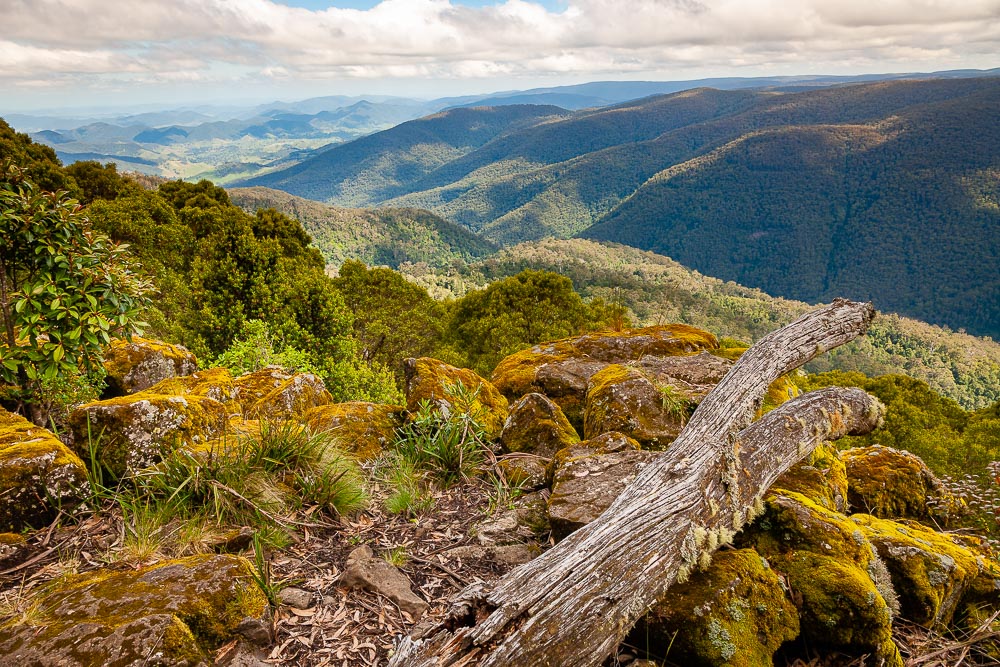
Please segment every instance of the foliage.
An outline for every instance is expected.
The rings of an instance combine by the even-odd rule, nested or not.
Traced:
[[[138,187],[118,174],[116,164],[112,162],[106,165],[96,161],[78,161],[66,167],[65,171],[76,183],[80,191],[80,201],[85,204],[89,204],[98,199],[113,200],[127,191]]]
[[[63,170],[54,150],[47,146],[33,142],[27,134],[17,132],[1,118],[0,120],[0,165],[9,161],[24,168],[24,177],[35,184],[40,190],[53,192],[66,191],[75,196],[78,192],[77,186],[71,175]]]
[[[448,339],[454,347],[467,355],[469,367],[486,376],[498,362],[509,354],[539,342],[565,337],[608,326],[620,312],[600,300],[588,304],[574,291],[572,282],[566,277],[548,271],[526,270],[491,284],[484,289],[470,292],[456,302],[448,331]]]
[[[3,322],[3,345],[0,349],[0,379],[20,389],[19,400],[35,405],[32,416],[34,420],[45,419],[39,410],[43,380],[52,383],[58,376],[79,377],[97,369],[104,347],[114,338],[129,337],[144,324],[138,318],[149,302],[150,285],[136,273],[136,267],[124,245],[113,243],[107,236],[95,232],[77,204],[62,193],[45,193],[25,178],[22,170],[10,164],[4,166],[3,181],[0,185],[0,316]]]
[[[236,376],[254,372],[271,365],[279,366],[289,371],[319,373],[309,354],[276,340],[267,323],[260,320],[247,320],[236,338],[230,346],[212,361],[211,366],[228,368]]]

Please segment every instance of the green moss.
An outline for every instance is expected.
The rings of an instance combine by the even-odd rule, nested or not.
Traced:
[[[349,402],[316,407],[306,412],[303,417],[307,424],[315,431],[332,431],[342,449],[361,460],[370,460],[380,455],[386,446],[393,441],[396,429],[402,425],[403,407],[362,402]]]
[[[842,512],[847,510],[847,486],[846,467],[835,447],[830,443],[824,443],[819,446],[802,462],[794,465],[771,486],[777,492],[794,492],[799,493],[827,509]]]
[[[777,575],[760,555],[750,549],[718,552],[706,571],[694,573],[687,582],[673,586],[639,623],[627,643],[646,649],[653,655],[669,658],[673,662],[688,665],[743,667],[770,667],[774,653],[783,643],[795,639],[800,632],[797,611]]]
[[[315,407],[329,404],[334,400],[320,379],[310,373],[299,373],[289,374],[279,369],[270,367],[240,377],[235,380],[238,400],[242,407],[244,416],[250,419],[301,419],[305,412]]]
[[[106,351],[103,363],[111,392],[117,394],[126,394],[148,387],[153,376],[158,374],[162,378],[164,373],[180,375],[196,370],[198,365],[196,357],[185,348],[154,340],[134,336],[132,341],[114,340]],[[150,376],[144,379],[143,374]]]
[[[580,442],[580,437],[559,406],[541,394],[532,393],[523,397],[512,406],[501,437],[501,445],[506,452],[524,452],[550,457],[560,450]]]
[[[918,457],[910,453],[876,445],[844,451],[842,457],[845,463],[848,480],[848,499],[853,509],[884,518],[908,518],[947,525],[949,520],[962,512],[963,503],[951,493]]]

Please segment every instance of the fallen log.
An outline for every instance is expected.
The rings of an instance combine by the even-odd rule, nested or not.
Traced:
[[[538,558],[515,569],[489,589],[480,584],[465,589],[453,601],[447,618],[434,628],[400,642],[389,667],[499,666],[572,667],[600,665],[616,648],[637,619],[674,583],[684,581],[695,568],[708,566],[713,549],[726,542],[762,509],[762,495],[777,477],[824,441],[868,432],[879,424],[883,409],[876,399],[857,389],[831,388],[799,396],[751,424],[769,383],[815,357],[864,333],[875,312],[871,304],[837,300],[766,336],[743,354],[719,385],[706,397],[669,449],[646,466],[606,512]]]

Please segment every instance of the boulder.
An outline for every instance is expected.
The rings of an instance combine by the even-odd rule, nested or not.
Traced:
[[[802,638],[809,645],[843,652],[852,655],[870,654],[888,667],[902,667],[902,659],[892,639],[892,620],[898,609],[897,599],[888,570],[872,544],[858,525],[842,514],[825,508],[799,493],[772,492],[767,499],[763,515],[740,535],[739,546],[753,548],[785,577],[799,614]]]
[[[283,419],[302,419],[304,414],[311,409],[331,403],[332,398],[321,379],[311,373],[289,373],[280,367],[271,366],[235,379],[236,397],[243,409],[243,415],[248,419],[274,420]]]
[[[546,466],[547,460],[533,455],[507,455],[498,460],[497,465],[508,484],[522,490],[536,490],[546,486],[548,477]]]
[[[882,518],[911,518],[920,521],[947,525],[948,520],[963,511],[963,505],[930,470],[920,458],[908,452],[876,445],[842,452],[848,483],[848,500],[852,509]]]
[[[0,571],[16,565],[25,560],[31,552],[23,535],[6,532],[0,534]]]
[[[515,402],[511,407],[500,438],[501,448],[507,452],[523,452],[549,458],[560,450],[579,442],[581,438],[558,406],[542,394],[536,393],[529,393]]]
[[[622,491],[635,477],[645,464],[657,456],[654,452],[640,451],[636,442],[619,433],[607,433],[594,440],[586,441],[561,451],[553,461],[551,494],[548,500],[548,512],[553,535],[557,539],[561,539],[595,519],[609,507]]]
[[[343,450],[362,460],[370,460],[376,458],[395,440],[397,430],[403,423],[403,408],[399,406],[384,405],[365,402],[348,402],[315,407],[305,413],[302,417],[313,431],[328,431],[332,433]]]
[[[668,384],[657,384],[641,370],[635,367],[614,364],[606,367],[591,378],[587,394],[584,422],[584,438],[591,439],[608,432],[621,432],[635,439],[646,449],[662,450],[678,436],[697,404],[692,397]]]
[[[86,468],[80,457],[70,450],[51,432],[34,424],[20,416],[0,409],[0,515],[0,531],[20,531],[28,527],[40,528],[52,522],[60,510],[68,511],[90,495],[90,488]]]
[[[537,539],[546,535],[550,531],[545,492],[534,492],[518,498],[510,507],[500,509],[485,519],[475,524],[470,531],[480,545],[491,547],[534,543]]]
[[[106,397],[114,397],[135,393],[149,388],[161,381],[172,377],[189,375],[197,370],[198,362],[195,355],[182,346],[162,342],[138,337],[134,337],[131,341],[114,340],[106,352],[104,362],[107,384]]]
[[[961,605],[989,600],[996,605],[996,595],[1000,588],[1000,569],[995,561],[987,557],[977,538],[956,536],[938,532],[914,522],[901,523],[861,514],[851,517],[876,548],[880,556],[886,564],[899,599],[901,615],[913,622],[942,631],[947,629]]]
[[[542,393],[559,405],[569,420],[577,429],[582,430],[587,389],[591,377],[609,364],[620,364],[648,357],[667,357],[688,355],[717,348],[718,342],[712,334],[686,325],[674,324],[633,329],[620,332],[598,332],[539,344],[506,357],[495,368],[491,380],[502,394],[512,401],[532,392]]]
[[[267,609],[267,600],[253,579],[251,565],[244,559],[232,556],[202,556],[169,561],[135,571],[101,571],[64,578],[40,596],[34,612],[21,622],[0,627],[0,653],[9,664],[82,665],[112,665],[126,667],[212,664],[214,652],[226,642],[237,637],[237,628],[248,619],[262,619]]]
[[[435,359],[423,357],[404,360],[405,390],[407,401],[407,410],[412,413],[417,411],[422,401],[429,401],[445,414],[458,410],[469,412],[483,425],[486,437],[491,440],[499,438],[508,415],[508,402],[491,383],[468,369],[460,369]],[[474,393],[475,397],[471,404],[466,406],[457,405],[458,399],[454,388],[460,384]]]
[[[773,662],[773,655],[784,642],[794,640],[800,633],[798,613],[780,577],[761,556],[751,549],[718,551],[707,569],[694,573],[688,581],[673,586],[663,597],[635,626],[626,642],[661,657],[668,656],[673,663],[712,667],[769,667]]]
[[[117,477],[130,475],[161,460],[165,454],[180,447],[205,443],[222,435],[226,427],[230,410],[222,403],[209,397],[192,393],[185,395],[169,395],[157,393],[155,387],[145,392],[86,404],[74,410],[70,417],[70,423],[74,436],[74,447],[83,457],[89,457],[92,442],[97,458],[105,468]]]
[[[341,576],[340,583],[347,588],[361,588],[385,596],[416,620],[427,610],[428,604],[412,591],[409,579],[395,567],[382,558],[375,558],[370,546],[364,545],[353,550],[348,557],[344,572]]]
[[[239,412],[239,407],[234,403],[238,396],[237,388],[233,377],[227,368],[217,367],[196,372],[189,375],[166,379],[149,388],[146,393],[185,396],[192,395],[210,398],[228,406],[233,413]]]

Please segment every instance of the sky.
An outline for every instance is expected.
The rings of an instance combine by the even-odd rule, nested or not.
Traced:
[[[215,104],[294,99],[337,94],[377,94],[429,98],[605,80],[684,80],[708,77],[923,72],[953,69],[988,69],[1000,66],[1000,0],[381,0],[0,0],[0,112],[96,106]]]

